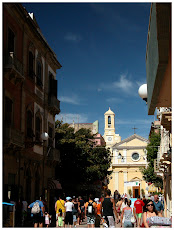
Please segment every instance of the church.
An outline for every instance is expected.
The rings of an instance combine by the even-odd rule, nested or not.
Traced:
[[[110,169],[112,173],[109,178],[109,182],[108,187],[111,191],[112,195],[116,189],[121,195],[126,193],[130,197],[136,198],[138,194],[141,196],[149,194],[146,189],[149,185],[143,180],[143,176],[140,170],[140,167],[146,168],[147,166],[146,148],[148,143],[148,140],[136,134],[133,135],[121,141],[121,136],[115,133],[115,113],[110,109],[104,114],[105,118],[105,126],[103,138],[105,139],[106,144],[106,148],[109,148],[111,153],[112,161]]]

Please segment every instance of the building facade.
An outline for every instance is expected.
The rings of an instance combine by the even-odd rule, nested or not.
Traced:
[[[112,166],[111,168],[113,172],[110,178],[110,182],[108,186],[110,190],[111,188],[112,194],[116,189],[121,194],[125,194],[125,193],[134,198],[136,198],[138,194],[139,195],[144,196],[142,195],[147,195],[148,193],[146,189],[148,185],[145,181],[144,182],[143,176],[140,170],[140,167],[144,168],[147,166],[146,149],[148,141],[144,138],[135,134],[131,136],[112,146]]]
[[[3,94],[3,182],[3,199],[15,200],[22,195],[28,202],[33,201],[37,195],[44,194],[48,201],[51,187],[48,183],[53,181],[55,173],[55,166],[58,164],[60,156],[59,152],[55,147],[54,133],[55,131],[55,115],[60,113],[60,102],[57,98],[57,88],[56,71],[62,67],[57,59],[55,54],[52,50],[43,36],[33,14],[26,11],[22,4],[12,3],[3,3],[3,85],[4,89]],[[41,139],[41,134],[46,132],[50,137],[45,141]]]
[[[119,191],[120,195],[125,193],[133,197],[137,197],[137,195],[147,194],[148,193],[146,189],[148,185],[146,183],[143,179],[143,176],[140,170],[140,167],[146,167],[147,165],[146,152],[146,148],[148,140],[135,134],[121,141],[119,134],[115,134],[115,115],[113,111],[109,110],[105,114],[105,128],[104,137],[106,144],[106,148],[109,148],[111,153],[112,159],[111,167],[109,170],[113,171],[111,175],[110,175],[108,187],[114,195],[115,190]]]
[[[99,123],[97,119],[95,122],[91,123],[74,123],[74,122],[68,126],[74,128],[74,132],[76,132],[80,129],[82,128],[86,129],[90,129],[92,133],[93,134],[97,134],[99,131]]]
[[[158,153],[158,157],[154,162],[155,173],[163,178],[164,196],[164,200],[165,208],[164,212],[165,216],[170,217],[172,214],[172,200],[171,196],[172,192],[172,187],[171,183],[172,179],[171,175],[172,161],[171,163],[172,145],[172,136],[171,125],[172,119],[171,96],[171,41],[171,3],[152,3],[151,7],[149,25],[146,52],[146,67],[147,89],[147,96],[148,114],[153,115],[157,107],[159,108],[158,113],[158,118],[161,124],[161,142]]]

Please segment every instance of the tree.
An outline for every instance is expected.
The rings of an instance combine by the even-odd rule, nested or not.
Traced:
[[[63,188],[68,191],[74,190],[77,188],[88,187],[93,183],[98,180],[102,180],[111,173],[107,170],[110,166],[111,162],[110,152],[103,147],[94,147],[94,137],[89,129],[85,129],[83,128],[74,133],[74,128],[70,127],[67,123],[64,124],[60,121],[56,121],[55,138],[56,142],[56,146],[60,151],[60,155],[61,161],[59,165],[56,169],[56,175],[57,179],[61,182]]]
[[[146,168],[141,168],[141,172],[143,173],[143,178],[144,178],[146,182],[150,182],[155,184],[155,186],[159,187],[163,187],[163,183],[162,178],[158,177],[154,172],[154,159],[156,159],[157,158],[158,146],[160,146],[160,134],[158,134],[154,132],[155,133],[152,133],[149,139],[150,143],[148,144],[146,150],[147,148],[147,155],[148,167]]]

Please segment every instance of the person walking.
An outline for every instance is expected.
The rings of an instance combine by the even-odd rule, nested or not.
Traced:
[[[142,207],[145,205],[143,201],[141,200],[139,195],[138,194],[137,199],[134,203],[134,206],[136,210],[137,220],[137,227],[140,228],[141,221],[142,215]]]
[[[97,211],[95,221],[95,227],[100,227],[101,217],[101,202],[99,202],[99,198],[95,198],[94,201],[96,204]]]
[[[121,217],[121,207],[123,200],[124,199],[120,197],[117,203],[116,204],[116,208],[118,216],[119,221],[120,223]]]
[[[83,220],[84,218],[85,204],[85,203],[81,196],[79,196],[80,208],[80,212],[81,210],[80,215],[80,217],[79,226],[80,224]]]
[[[85,207],[85,217],[87,217],[87,222],[88,228],[94,228],[95,226],[95,215],[97,212],[96,204],[93,200],[93,197],[91,193],[89,196],[89,200],[90,201],[86,202]]]
[[[62,198],[61,194],[59,197],[59,201],[58,199],[55,204],[56,218],[56,227],[59,227],[58,219],[58,215],[59,217],[61,213],[62,218],[61,218],[64,222],[65,214],[65,202]]]
[[[40,198],[38,197],[36,197],[36,201],[35,201],[28,206],[28,208],[31,208],[31,216],[33,219],[34,226],[35,228],[39,226],[39,227],[43,227],[44,215],[44,206],[42,201],[38,199]]]
[[[66,213],[65,216],[65,228],[68,227],[68,223],[70,228],[71,228],[73,224],[73,216],[72,211],[74,207],[74,204],[70,201],[72,201],[72,198],[70,197],[66,197],[66,201],[67,201],[65,204]]]
[[[115,225],[114,214],[116,219],[117,217],[117,224],[119,220],[118,219],[118,215],[116,210],[114,198],[113,200],[111,197],[110,198],[111,192],[109,189],[107,190],[106,191],[105,197],[101,200],[101,202],[103,210],[102,214],[108,226],[108,227],[113,228],[115,228]]]
[[[163,214],[164,208],[161,201],[159,201],[159,196],[158,195],[154,195],[154,201],[153,202],[156,210],[162,214]]]
[[[75,197],[74,195],[72,201],[74,205],[72,212],[73,216],[73,226],[76,227],[77,221],[78,216],[79,204],[76,198]]]
[[[132,215],[136,221],[136,216],[134,208],[132,208],[130,207],[131,203],[131,200],[128,200],[127,203],[127,207],[124,207],[121,215],[121,227],[123,226],[125,228],[131,228],[133,227],[133,223],[131,221]],[[124,222],[123,224],[123,220],[124,218]]]

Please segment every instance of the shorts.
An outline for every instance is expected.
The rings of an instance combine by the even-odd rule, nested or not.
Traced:
[[[137,217],[137,218],[141,218],[142,217],[142,213],[136,213]]]
[[[67,225],[70,224],[68,225],[73,225],[73,217],[72,212],[66,212],[65,220],[65,224]]]
[[[128,227],[132,228],[133,226],[131,222],[132,221],[124,221],[123,226],[124,228],[128,228]]]
[[[58,225],[59,227],[63,227],[63,217],[60,217],[59,215],[58,220]]]
[[[38,214],[33,214],[33,221],[34,225],[36,223],[43,223],[44,221],[43,215],[42,217],[40,213]]]
[[[77,222],[77,216],[75,215],[73,215],[73,222]]]
[[[60,213],[56,213],[56,220],[58,220],[58,216],[60,216]],[[66,212],[62,212],[62,215],[64,221],[65,213]]]
[[[93,216],[87,216],[87,224],[95,224],[95,216],[91,215]]]
[[[106,221],[106,222],[110,229],[111,228],[115,228],[115,221],[113,216],[103,216],[103,217]]]

